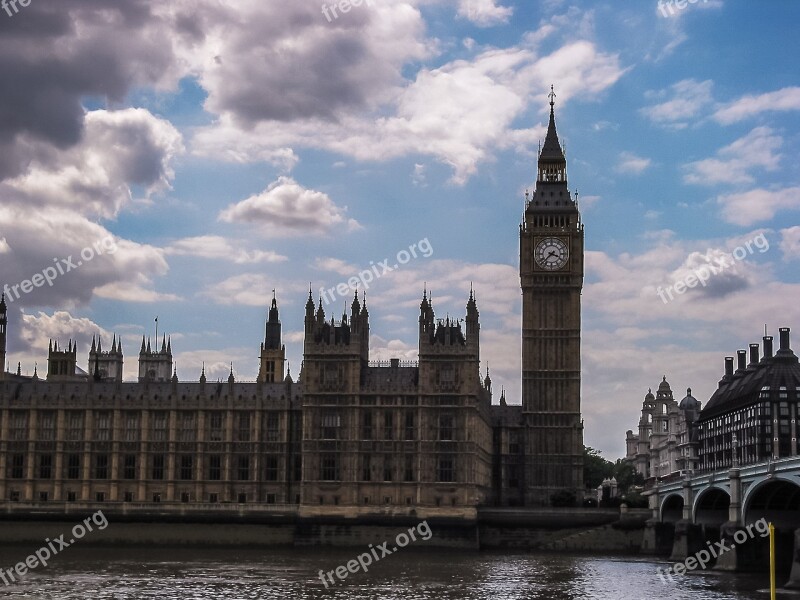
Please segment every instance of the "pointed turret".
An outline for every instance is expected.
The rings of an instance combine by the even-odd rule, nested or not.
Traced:
[[[199,381],[201,384],[205,384],[207,380],[206,378],[204,366],[204,362],[203,361],[202,366],[201,375]]]
[[[0,381],[4,378],[6,367],[7,330],[7,308],[5,300],[5,294],[3,293],[0,297]]]

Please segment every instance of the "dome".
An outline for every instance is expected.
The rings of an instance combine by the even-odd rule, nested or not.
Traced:
[[[664,376],[662,381],[659,385],[658,391],[661,392],[671,391],[671,389],[670,385],[667,381],[665,376]]]
[[[700,403],[697,399],[692,396],[691,392],[691,388],[687,388],[687,395],[680,401],[679,408],[682,410],[700,410]]]

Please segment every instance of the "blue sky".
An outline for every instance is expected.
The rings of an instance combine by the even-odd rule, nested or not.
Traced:
[[[232,361],[237,378],[254,380],[268,301],[276,288],[292,375],[297,376],[302,356],[302,317],[310,281],[315,292],[335,286],[416,244],[417,257],[369,283],[372,359],[416,359],[419,302],[426,281],[438,317],[463,316],[471,282],[481,316],[481,369],[490,368],[497,402],[503,386],[510,403],[520,402],[520,298],[518,272],[518,227],[526,191],[534,182],[537,145],[545,131],[550,85],[555,85],[557,127],[567,153],[570,188],[578,191],[586,230],[586,280],[583,297],[583,407],[586,441],[612,459],[623,454],[625,429],[636,427],[643,397],[665,374],[679,400],[688,386],[705,403],[722,373],[724,357],[782,326],[799,328],[800,190],[800,73],[797,66],[800,4],[789,0],[751,3],[711,0],[692,3],[477,0],[372,0],[328,20],[319,0],[172,1],[37,0],[10,16],[0,11],[0,280],[12,286],[95,244],[104,251],[10,303],[9,361],[27,374],[46,363],[47,340],[77,338],[83,367],[92,335],[123,337],[126,377],[135,379],[138,344],[155,326],[171,335],[179,378],[195,380],[204,361],[209,378],[226,378]],[[706,271],[709,280],[668,297],[663,290]],[[327,315],[340,315],[349,293],[325,306]]]

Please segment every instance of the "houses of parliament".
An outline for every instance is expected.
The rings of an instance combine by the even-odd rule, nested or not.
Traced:
[[[504,396],[494,403],[490,374],[480,372],[480,323],[478,305],[472,291],[466,301],[466,319],[437,319],[426,291],[422,291],[419,313],[417,362],[369,362],[369,315],[365,301],[354,296],[349,312],[336,321],[310,295],[305,307],[303,367],[296,381],[287,373],[277,298],[268,308],[257,381],[207,381],[204,371],[196,381],[179,381],[175,373],[170,339],[142,339],[138,357],[138,381],[122,381],[123,351],[121,340],[93,340],[87,360],[72,341],[50,343],[46,373],[25,376],[0,368],[0,502],[47,506],[75,503],[157,503],[178,508],[186,504],[293,505],[301,514],[360,515],[384,509],[396,514],[423,514],[425,510],[462,517],[482,506],[547,506],[556,492],[570,491],[582,499],[583,428],[580,409],[581,377],[580,350],[584,236],[579,210],[568,188],[566,160],[557,136],[552,93],[548,130],[538,157],[537,181],[519,227],[522,304],[522,399],[509,405]],[[4,298],[0,303],[0,365],[7,366],[8,311]]]

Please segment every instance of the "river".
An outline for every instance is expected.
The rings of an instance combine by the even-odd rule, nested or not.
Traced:
[[[467,600],[690,600],[745,600],[769,598],[762,590],[768,585],[764,576],[700,573],[663,581],[655,570],[665,564],[636,558],[414,549],[408,547],[369,566],[366,573],[359,569],[325,588],[318,571],[330,572],[356,558],[363,548],[311,549],[169,548],[73,547],[53,557],[45,568],[40,565],[19,581],[6,586],[0,580],[0,598],[22,599],[77,600],[127,599],[132,600],[283,599]],[[26,558],[29,548],[1,547],[0,568],[8,569]]]

